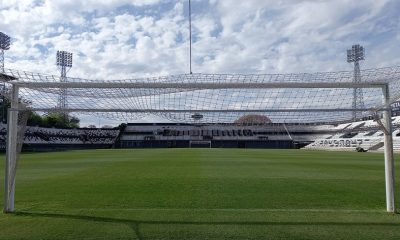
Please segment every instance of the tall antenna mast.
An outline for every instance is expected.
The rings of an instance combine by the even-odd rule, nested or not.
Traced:
[[[63,51],[57,51],[56,65],[59,67],[60,71],[60,81],[63,82],[67,82],[67,78],[66,77],[67,73],[72,67],[72,58],[73,54],[69,52]],[[61,89],[58,102],[58,108],[62,109],[66,109],[67,105],[67,94],[66,89]]]
[[[190,38],[189,44],[190,66],[190,74],[192,74],[192,28],[191,24],[192,26],[191,15],[191,0],[189,0],[189,40]]]
[[[354,82],[357,83],[361,82],[360,61],[365,59],[365,52],[364,47],[358,44],[354,45],[353,45],[351,49],[347,50],[347,62],[349,63],[353,63],[354,61]],[[353,106],[352,104],[353,109],[364,109],[363,90],[360,88],[354,88],[353,93]],[[355,122],[358,118],[359,113],[355,110],[353,113],[353,119]]]

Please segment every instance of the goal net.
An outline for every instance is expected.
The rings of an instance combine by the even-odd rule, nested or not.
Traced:
[[[34,111],[49,112],[53,111],[74,112],[127,121],[153,116],[175,122],[194,123],[231,123],[243,116],[251,114],[267,116],[273,122],[299,123],[322,122],[333,122],[350,120],[356,110],[358,118],[368,116],[371,109],[380,109],[385,107],[382,101],[382,90],[378,84],[388,84],[390,91],[390,103],[396,101],[400,96],[400,67],[385,68],[365,70],[361,72],[361,82],[355,84],[353,72],[339,72],[292,74],[188,74],[160,77],[128,79],[124,80],[92,80],[76,78],[67,78],[64,83],[56,76],[6,69],[2,81],[18,86],[20,98],[31,100],[30,108]],[[363,105],[353,108],[354,88],[361,88],[363,92]],[[60,92],[64,92],[67,105],[63,109],[58,106]],[[7,80],[7,76],[15,80]]]
[[[385,116],[381,124],[388,130],[385,136],[385,160],[387,189],[393,189],[393,154],[391,134],[390,105],[400,99],[400,66],[385,68],[362,70],[355,82],[353,71],[316,73],[283,74],[188,74],[119,80],[93,80],[78,78],[61,78],[57,76],[7,69],[0,76],[0,81],[6,85],[7,89],[12,89],[12,95],[5,95],[11,102],[11,111],[23,111],[18,103],[22,100],[28,103],[27,110],[40,112],[54,112],[87,114],[111,119],[127,121],[157,117],[167,121],[182,123],[236,123],[245,116],[263,116],[273,123],[333,123],[355,120],[354,116],[361,118],[371,116],[371,111]],[[11,128],[8,139],[11,144],[7,150],[7,162],[16,162],[16,153],[18,149],[15,121],[16,115],[13,121],[8,121]],[[388,211],[394,211],[394,191],[388,191]],[[362,93],[362,104],[354,105],[354,99],[360,97],[355,93]],[[59,99],[64,99],[66,104],[59,104]]]

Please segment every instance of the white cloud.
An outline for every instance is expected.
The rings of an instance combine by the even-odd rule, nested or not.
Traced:
[[[394,1],[365,1],[358,3],[349,0],[327,1],[263,1],[251,0],[247,1],[232,0],[228,1],[210,1],[205,10],[193,11],[194,45],[194,70],[205,72],[261,72],[271,71],[278,72],[335,70],[345,68],[347,64],[343,61],[346,48],[358,41],[368,46],[368,31],[375,35],[381,28],[376,24],[376,20],[394,17],[385,15],[386,6]],[[19,48],[10,52],[17,60],[13,65],[18,67],[18,62],[36,58],[52,65],[52,61],[44,61],[59,48],[75,52],[75,62],[84,64],[83,66],[75,64],[73,73],[82,76],[101,78],[134,75],[156,75],[162,73],[174,73],[185,72],[188,65],[188,43],[187,20],[184,15],[187,1],[179,1],[155,15],[145,13],[135,14],[127,12],[118,14],[116,8],[127,5],[154,9],[153,14],[157,12],[157,4],[170,2],[157,0],[149,1],[129,1],[125,0],[105,1],[70,1],[45,1],[38,5],[36,1],[8,1],[1,10],[2,28],[15,38],[13,48]],[[35,48],[35,44],[41,44],[48,47],[47,52],[41,53]],[[398,34],[398,29],[392,29],[389,25],[385,31],[397,31],[392,34],[395,39]],[[380,39],[383,43],[393,41],[390,39]],[[88,17],[84,13],[98,11]],[[52,69],[52,66],[43,66],[44,69]],[[374,44],[369,48],[374,52]]]
[[[400,48],[398,44],[400,33],[400,18],[396,10],[400,8],[400,3],[395,0],[367,0],[363,1],[341,0],[330,1],[266,0],[227,0],[221,1],[212,0],[208,1],[193,1],[193,27],[194,41],[193,46],[194,72],[250,73],[331,71],[351,69],[345,61],[346,49],[356,42],[366,46],[367,58],[363,66],[368,67],[395,65],[400,64]],[[74,76],[98,79],[112,79],[138,76],[174,74],[188,72],[189,62],[187,4],[186,0],[173,1],[167,0],[120,0],[100,1],[96,0],[34,1],[0,0],[0,31],[7,33],[13,37],[12,49],[6,54],[7,66],[13,68],[57,74],[57,69],[54,65],[56,50],[66,50],[74,53],[74,66],[69,74]]]

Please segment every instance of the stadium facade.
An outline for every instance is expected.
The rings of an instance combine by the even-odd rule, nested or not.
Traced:
[[[298,123],[285,124],[281,123],[249,124],[194,124],[172,123],[130,123],[121,127],[110,129],[90,128],[64,129],[37,127],[30,126],[26,128],[23,143],[23,151],[51,151],[77,149],[122,148],[194,148],[198,147],[209,148],[299,148],[329,150],[348,150],[353,151],[357,148],[361,148],[367,151],[378,150],[383,150],[383,141],[384,134],[377,122],[372,119],[366,119],[355,122],[344,122],[335,124],[321,123],[310,124]],[[393,127],[394,150],[400,150],[400,116],[392,116]],[[0,124],[0,150],[5,151],[7,130],[6,124]],[[398,111],[393,111],[393,115],[398,115]]]

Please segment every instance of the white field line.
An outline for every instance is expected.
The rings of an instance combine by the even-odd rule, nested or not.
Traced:
[[[80,208],[78,209],[69,209],[75,211],[163,211],[198,212],[316,212],[314,213],[322,212],[326,212],[357,213],[385,213],[385,210],[374,210],[340,209],[231,209],[227,208],[223,209],[203,208],[188,209],[186,208],[106,208],[102,209],[98,208]]]

